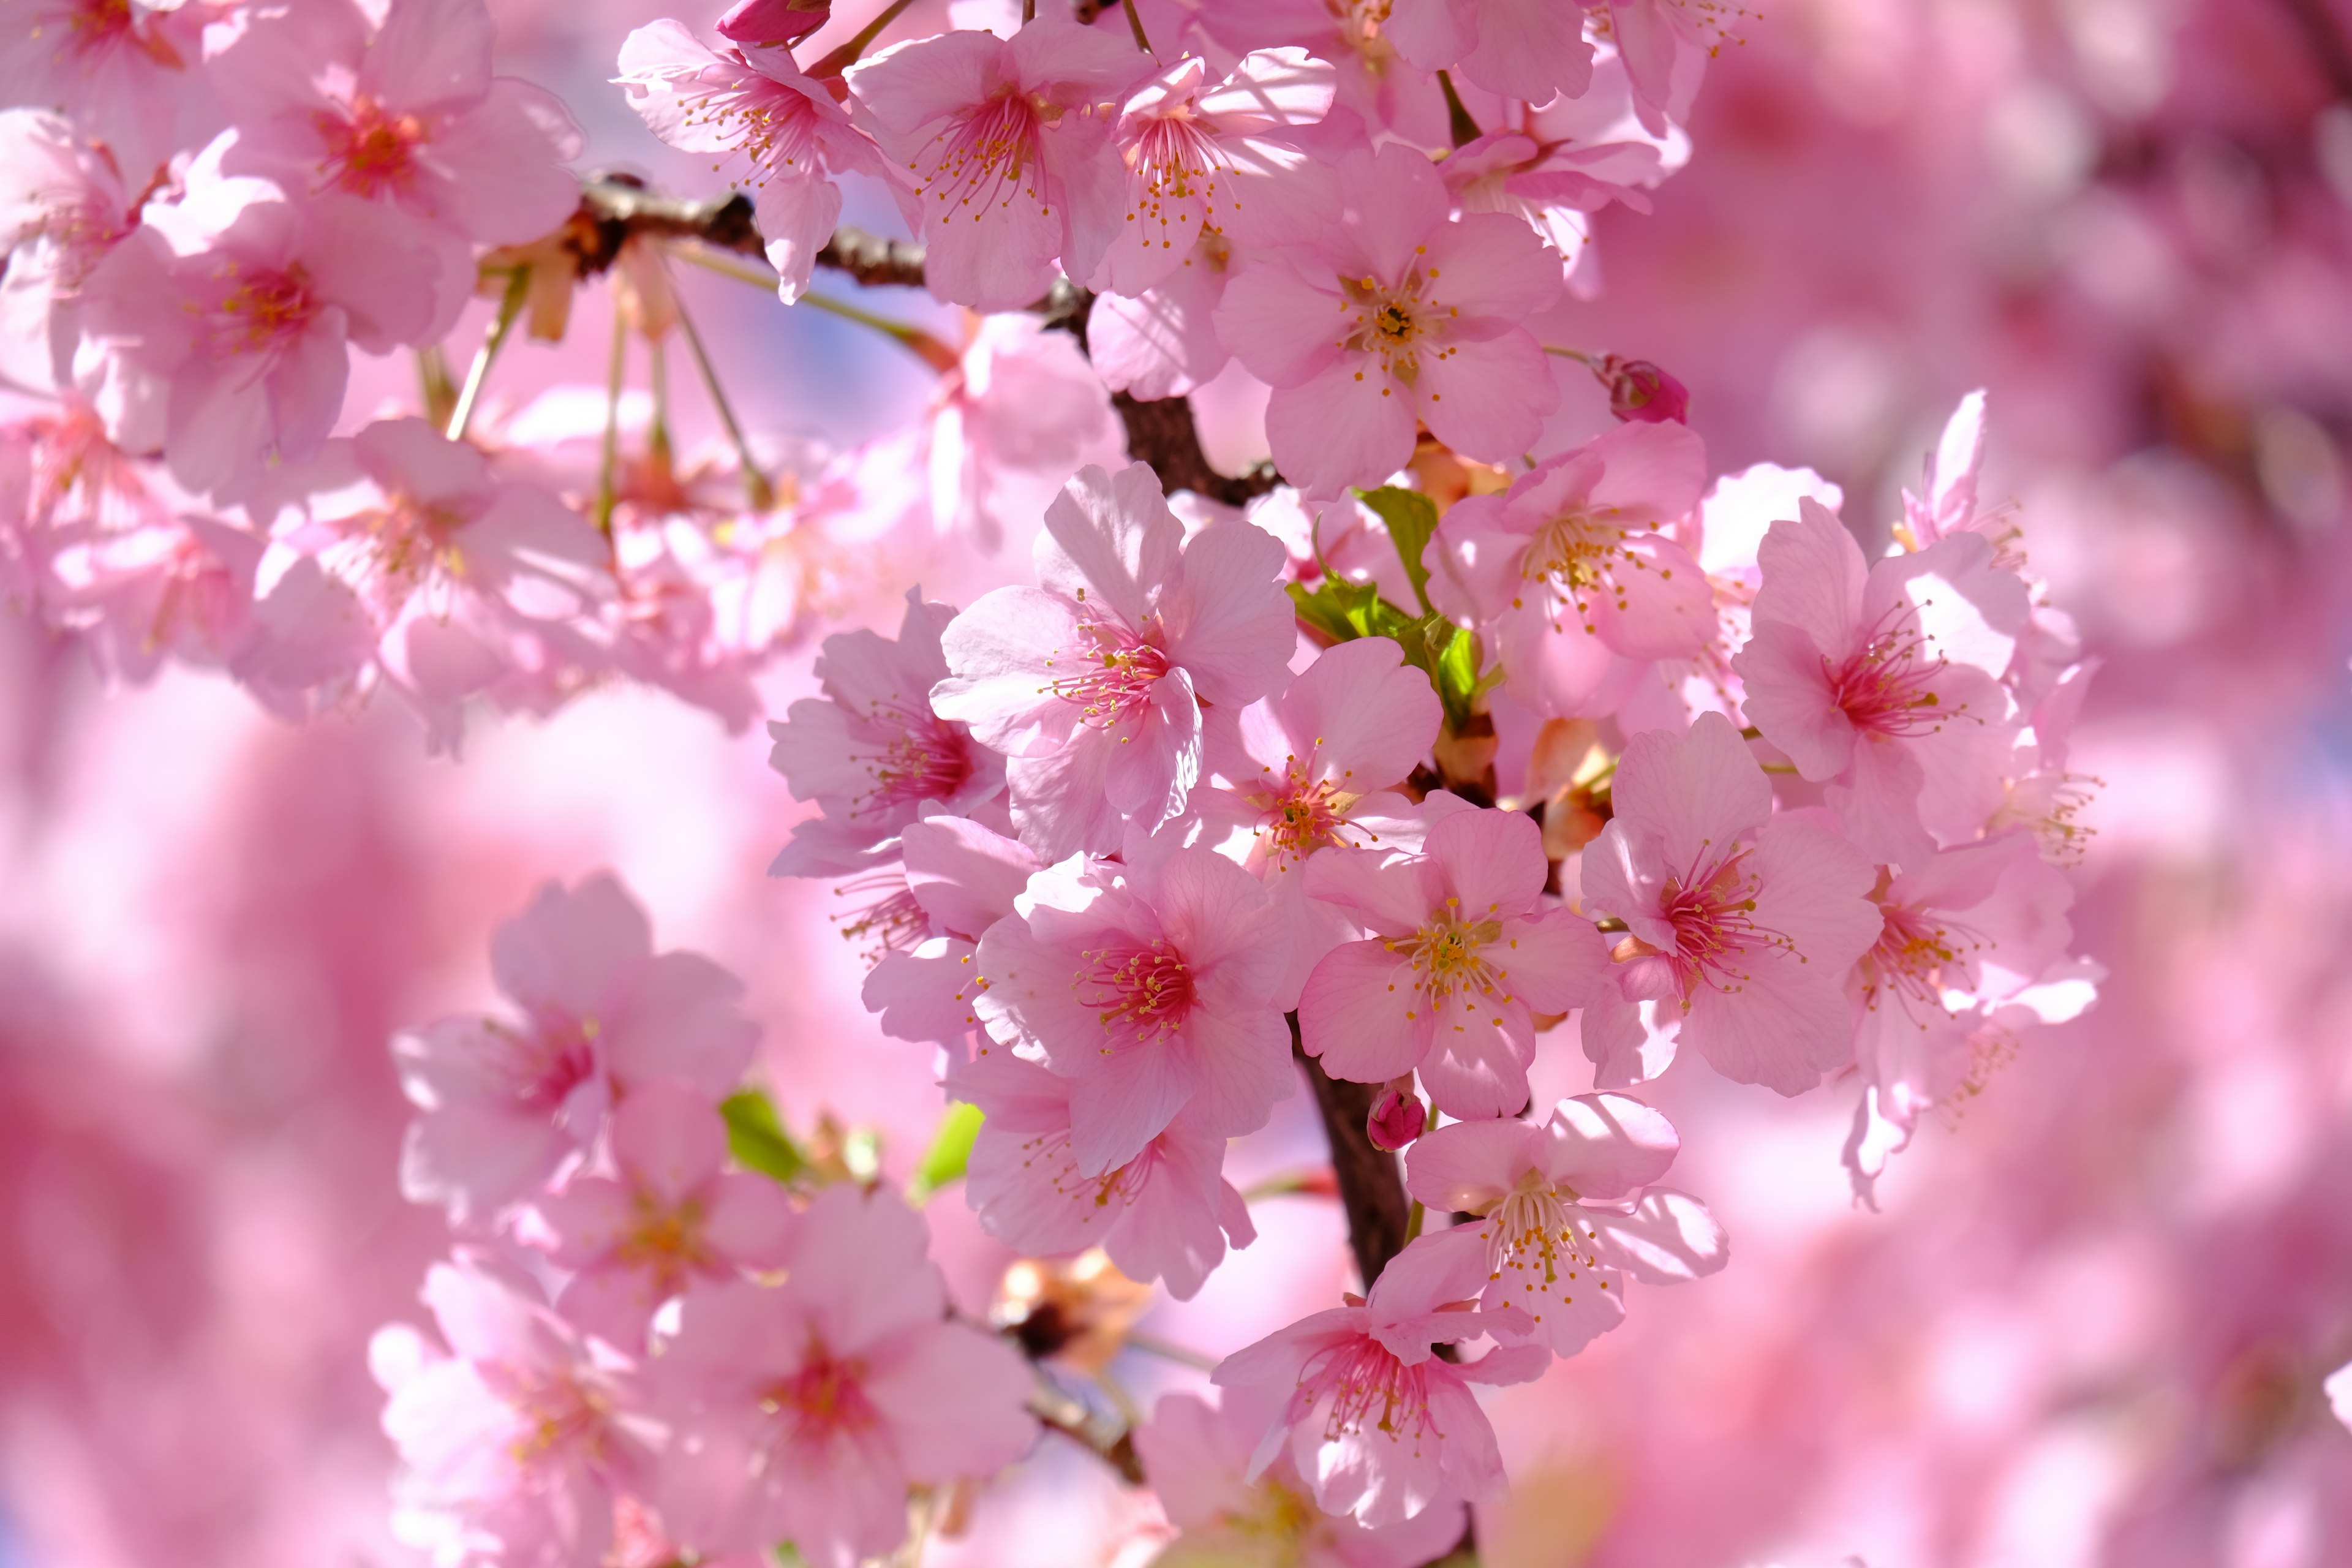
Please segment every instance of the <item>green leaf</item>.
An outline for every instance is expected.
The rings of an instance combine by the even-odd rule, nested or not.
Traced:
[[[774,1106],[761,1089],[748,1086],[727,1098],[719,1107],[727,1127],[730,1153],[746,1168],[762,1173],[782,1183],[793,1183],[807,1167],[807,1160],[785,1131]]]
[[[1433,500],[1419,492],[1397,487],[1385,487],[1380,489],[1357,492],[1364,504],[1381,518],[1401,559],[1423,612],[1426,615],[1433,609],[1427,592],[1428,571],[1423,563],[1424,552],[1438,525],[1438,515]]]
[[[909,1184],[908,1200],[919,1206],[935,1192],[964,1177],[971,1152],[984,1117],[978,1107],[968,1103],[950,1104]]]

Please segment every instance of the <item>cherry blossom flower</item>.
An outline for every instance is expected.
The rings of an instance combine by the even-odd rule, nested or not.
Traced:
[[[1207,63],[1197,56],[1181,58],[1129,96],[1116,123],[1113,146],[1125,173],[1119,184],[1093,181],[1073,192],[1082,203],[1112,196],[1116,209],[1087,213],[1075,227],[1067,265],[1072,275],[1118,295],[1133,296],[1155,288],[1190,262],[1202,236],[1221,232],[1260,203],[1281,200],[1277,176],[1302,155],[1273,140],[1286,127],[1312,125],[1328,111],[1335,83],[1332,68],[1296,48],[1250,52],[1221,79],[1212,79]]]
[[[785,303],[793,303],[808,285],[816,255],[830,239],[842,210],[837,176],[853,171],[887,178],[879,152],[824,87],[800,72],[783,47],[707,48],[674,20],[663,19],[634,30],[620,49],[618,81],[649,128],[667,143],[686,152],[740,155],[749,165],[758,223]]]
[[[1628,424],[1518,477],[1505,494],[1466,497],[1445,513],[1430,553],[1432,602],[1463,625],[1490,629],[1515,689],[1545,712],[1564,718],[1612,711],[1644,663],[1696,656],[1717,631],[1714,595],[1705,573],[1668,531],[1696,508],[1706,480],[1700,438],[1678,424]]]
[[[597,1563],[614,1541],[616,1503],[643,1493],[655,1476],[662,1428],[643,1408],[629,1362],[583,1339],[486,1261],[463,1255],[429,1270],[423,1294],[449,1348],[445,1354],[404,1324],[380,1330],[370,1345],[370,1366],[388,1395],[383,1429],[399,1449],[404,1473],[396,1484],[396,1532],[448,1568],[487,1561],[552,1567]]]
[[[973,1009],[994,1040],[1075,1081],[1070,1101],[1071,1151],[1079,1174],[1095,1178],[1129,1163],[1190,1106],[1204,1129],[1226,1137],[1263,1127],[1275,1102],[1295,1091],[1288,1032],[1276,1001],[1288,956],[1281,912],[1254,877],[1208,849],[1194,847],[1161,852],[1126,868],[1074,858],[1034,876],[1013,917],[992,926],[980,941],[976,963],[982,978]]]
[[[733,1279],[740,1270],[780,1268],[795,1215],[782,1188],[767,1176],[724,1170],[727,1132],[713,1101],[697,1089],[656,1079],[632,1088],[611,1117],[610,1145],[617,1177],[581,1176],[535,1204],[534,1241],[572,1275],[557,1299],[557,1309],[570,1322],[633,1353],[642,1350],[647,1327],[659,1305],[695,1285]]]
[[[1707,62],[1728,37],[1730,26],[1745,11],[1727,0],[1606,0],[1610,33],[1616,42],[1642,121],[1654,132],[1663,132],[1670,121],[1686,121]]]
[[[1673,1161],[1679,1141],[1665,1118],[1640,1101],[1615,1094],[1589,1094],[1561,1100],[1543,1124],[1512,1120],[1452,1122],[1420,1138],[1406,1158],[1407,1189],[1432,1211],[1476,1215],[1477,1224],[1461,1224],[1444,1237],[1477,1252],[1489,1275],[1482,1300],[1487,1309],[1517,1308],[1530,1316],[1533,1338],[1559,1355],[1570,1355],[1622,1320],[1625,1276],[1668,1284],[1716,1271],[1727,1260],[1723,1232],[1696,1200],[1653,1185]]]
[[[1864,1089],[1846,1160],[1864,1197],[1887,1160],[1906,1146],[1921,1115],[1966,1093],[1981,1063],[1976,1046],[1988,1027],[1988,1015],[2036,984],[2063,957],[2073,935],[2066,915],[2074,894],[2064,877],[2043,860],[2031,834],[2011,832],[1937,853],[1916,868],[1883,874],[1872,898],[1881,910],[1882,931],[1848,981],[1855,1009],[1854,1052]]]
[[[1246,368],[1276,388],[1265,419],[1275,460],[1286,478],[1311,495],[1332,495],[1349,485],[1376,485],[1404,464],[1413,449],[1416,419],[1462,456],[1494,463],[1518,457],[1533,445],[1559,395],[1542,350],[1519,322],[1551,303],[1560,288],[1558,265],[1521,224],[1497,214],[1474,213],[1451,222],[1444,181],[1423,156],[1393,144],[1375,153],[1353,152],[1337,161],[1328,208],[1300,223],[1296,237],[1256,258],[1229,282],[1215,318],[1220,334]]]
[[[435,312],[432,251],[394,213],[359,197],[333,191],[297,203],[267,181],[220,174],[216,161],[226,138],[190,172],[180,201],[147,204],[142,226],[108,253],[84,286],[84,341],[77,359],[77,379],[89,375],[92,363],[135,384],[110,413],[114,439],[135,447],[160,444],[175,478],[193,492],[210,492],[252,478],[265,459],[300,460],[319,450],[341,409],[351,347],[379,353],[425,333]]]
[[[951,606],[924,603],[918,588],[908,595],[908,608],[896,641],[865,629],[828,637],[814,668],[825,697],[794,700],[784,721],[769,724],[774,742],[769,764],[785,776],[795,799],[819,801],[824,816],[796,826],[792,842],[771,868],[771,875],[824,875],[869,862],[929,805],[959,816],[1003,792],[1002,758],[973,742],[966,727],[940,719],[930,708],[930,691],[949,672],[940,637],[956,613]]]
[[[1470,1391],[1471,1384],[1510,1384],[1538,1377],[1551,1361],[1549,1352],[1535,1344],[1505,1345],[1475,1362],[1459,1364],[1434,1356],[1433,1344],[1528,1331],[1531,1321],[1519,1310],[1480,1310],[1474,1300],[1486,1283],[1479,1254],[1426,1236],[1391,1260],[1364,1300],[1311,1315],[1229,1356],[1212,1376],[1230,1405],[1247,1414],[1255,1452],[1244,1479],[1255,1480],[1284,1448],[1321,1509],[1374,1529],[1392,1526],[1457,1500],[1489,1495],[1505,1479],[1492,1427]]]
[[[1148,401],[1185,395],[1216,377],[1232,357],[1216,327],[1215,315],[1226,281],[1237,266],[1234,240],[1220,231],[1201,236],[1164,279],[1131,297],[1108,292],[1097,293],[1087,316],[1087,339],[1091,365],[1107,387]]]
[[[21,108],[0,110],[0,249],[5,252],[5,279],[0,279],[0,372],[20,386],[46,390],[70,384],[72,353],[79,335],[76,300],[82,285],[108,250],[134,226],[131,198],[109,152],[82,139],[70,121],[45,110]]]
[[[1922,496],[1905,489],[1902,497],[1909,548],[1919,550],[1986,520],[1979,512],[1979,479],[1986,446],[1986,393],[1980,388],[1965,395],[1947,423],[1936,449],[1926,458]]]
[[[743,48],[778,48],[790,47],[824,26],[829,18],[831,0],[740,0],[714,24],[716,31]]]
[[[1280,1563],[1300,1568],[1419,1568],[1445,1555],[1464,1536],[1466,1510],[1458,1499],[1442,1498],[1410,1519],[1377,1529],[1320,1509],[1286,1447],[1261,1468],[1252,1466],[1257,1435],[1242,1407],[1230,1398],[1215,1408],[1190,1393],[1163,1394],[1148,1422],[1135,1431],[1135,1445],[1168,1520],[1182,1531],[1173,1548],[1156,1561],[1171,1568],[1184,1563]]]
[[[1079,471],[1049,510],[1034,551],[1039,586],[1000,588],[982,597],[948,626],[941,641],[951,675],[932,690],[932,710],[1006,756],[1013,821],[1024,841],[1049,860],[1082,848],[1112,848],[1130,817],[1148,831],[1182,810],[1201,775],[1202,704],[1244,706],[1277,684],[1296,641],[1291,605],[1276,582],[1283,553],[1273,538],[1246,523],[1215,522],[1186,540],[1149,466],[1135,463],[1114,477],[1093,466]]]
[[[1011,522],[1027,525],[1070,475],[1090,465],[1118,465],[1125,448],[1105,385],[1069,332],[1047,328],[1028,315],[997,314],[980,319],[957,364],[941,377],[911,459],[924,478],[931,525],[936,532],[967,534],[984,553],[998,550]]]
[[[860,124],[869,129],[911,189],[905,202],[927,245],[925,281],[940,298],[986,311],[1013,310],[1042,298],[1055,279],[1056,259],[1076,249],[1099,252],[1108,237],[1076,241],[1071,225],[1084,214],[1115,211],[1116,196],[1089,201],[1088,184],[1114,182],[1116,164],[1103,156],[1119,102],[1151,63],[1125,41],[1049,15],[1022,27],[1009,41],[977,31],[956,31],[895,46],[845,73]]]
[[[882,1031],[899,1039],[959,1044],[980,1025],[974,1007],[981,979],[975,963],[978,942],[994,924],[1013,915],[1017,899],[1043,864],[1028,848],[977,822],[935,815],[910,824],[902,831],[904,903],[881,906],[866,917],[892,925],[892,936],[867,977],[861,995],[868,1009],[879,1013]]]
[[[1241,1195],[1220,1175],[1226,1139],[1198,1111],[1181,1112],[1130,1160],[1097,1174],[1081,1174],[1074,1151],[1072,1102],[1078,1082],[999,1048],[951,1065],[945,1085],[950,1095],[978,1106],[986,1116],[971,1150],[966,1193],[985,1230],[1026,1256],[1057,1256],[1099,1246],[1126,1278],[1145,1283],[1161,1278],[1173,1297],[1189,1300],[1232,1247],[1247,1247],[1256,1235]]]
[[[378,421],[331,449],[302,477],[325,491],[317,514],[285,530],[263,568],[262,637],[240,659],[236,673],[265,694],[294,700],[308,688],[341,690],[355,683],[369,660],[417,710],[435,749],[454,749],[462,732],[462,701],[551,658],[532,629],[582,616],[608,590],[608,547],[583,518],[536,485],[496,479],[481,452],[446,438],[421,418]]]
[[[205,68],[205,30],[221,7],[195,0],[14,0],[9,13],[12,39],[0,55],[0,103],[43,106],[65,113],[85,134],[110,146],[126,177],[139,183],[181,148],[203,143],[220,124],[220,109],[213,78]]]
[[[1544,0],[1397,0],[1385,29],[1405,58],[1427,71],[1454,66],[1468,81],[1504,97],[1540,105],[1557,96],[1578,98],[1588,90],[1593,76],[1593,48],[1584,37],[1584,16],[1580,7],[1554,5]]]
[[[215,75],[240,131],[231,169],[266,174],[295,193],[337,192],[389,205],[416,221],[482,245],[520,245],[552,232],[570,216],[578,201],[578,179],[562,165],[582,151],[583,135],[560,100],[541,88],[491,72],[495,26],[485,0],[391,0],[379,15],[341,0],[316,0],[311,5],[241,13],[208,47],[207,70]],[[458,248],[457,300],[472,290],[471,256]]]
[[[1751,639],[1732,663],[1744,680],[1747,716],[1808,780],[1832,782],[1830,796],[1857,846],[1879,863],[1916,866],[1937,847],[1974,838],[2002,801],[2001,778],[2016,727],[2011,700],[1997,681],[2011,661],[2029,612],[2024,583],[1996,565],[1991,546],[1979,535],[1963,533],[1870,566],[1839,521],[1808,500],[1798,520],[1775,521],[1759,549],[1764,581],[1755,602]]]
[[[1873,868],[1834,829],[1803,816],[1773,814],[1770,784],[1727,720],[1706,712],[1684,737],[1653,730],[1629,741],[1613,781],[1614,816],[1581,862],[1585,912],[1623,920],[1631,933],[1618,944],[1615,981],[1584,1014],[1582,1038],[1604,1088],[1654,1077],[1672,1057],[1653,1034],[1645,1040],[1637,1003],[1654,1003],[1653,1012],[1725,1076],[1793,1095],[1811,1088],[1851,1054],[1852,1023],[1842,978],[1877,938],[1883,922],[1868,898]]]
[[[491,1219],[509,1204],[528,1196],[596,1137],[617,1094],[656,1078],[690,1084],[713,1100],[735,1089],[750,1061],[759,1030],[740,1013],[740,984],[707,958],[685,951],[655,954],[646,916],[611,875],[600,873],[570,890],[550,882],[524,912],[501,925],[491,939],[491,969],[499,989],[521,1012],[520,1021],[479,1016],[454,1017],[395,1038],[392,1047],[404,1093],[419,1111],[404,1149],[402,1188],[413,1202],[445,1204],[459,1226]]]
[[[841,1184],[821,1191],[802,1215],[777,1289],[734,1282],[688,1295],[677,1334],[654,1367],[677,1430],[663,1472],[658,1513],[677,1542],[704,1556],[761,1552],[789,1540],[812,1564],[838,1568],[895,1551],[906,1536],[908,1487],[984,1479],[1028,1448],[1037,1429],[1024,1409],[1033,1377],[1016,1352],[994,1336],[948,1318],[948,1298],[926,1254],[929,1237],[922,1220],[895,1197]]]
[[[1591,997],[1607,967],[1606,951],[1590,924],[1542,899],[1549,869],[1537,825],[1519,812],[1454,810],[1432,822],[1420,855],[1400,858],[1378,850],[1336,849],[1313,857],[1307,869],[1307,892],[1346,911],[1372,936],[1333,949],[1309,975],[1297,1007],[1303,1048],[1334,1077],[1379,1083],[1417,1069],[1437,1109],[1457,1119],[1512,1115],[1527,1104],[1537,1014],[1563,1015]]]
[[[1194,798],[1205,838],[1260,877],[1285,914],[1293,942],[1286,1000],[1295,999],[1314,964],[1333,947],[1355,934],[1343,914],[1307,897],[1303,869],[1316,851],[1336,846],[1405,851],[1418,847],[1423,825],[1411,800],[1398,789],[1435,741],[1442,721],[1441,706],[1423,671],[1403,665],[1401,647],[1391,637],[1366,637],[1328,648],[1280,694],[1244,708],[1232,726],[1212,727],[1207,752],[1213,782]]]

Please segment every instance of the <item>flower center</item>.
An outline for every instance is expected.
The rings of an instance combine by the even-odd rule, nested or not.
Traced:
[[[356,97],[347,116],[328,109],[315,111],[314,122],[328,149],[325,162],[335,171],[329,184],[362,196],[373,197],[389,189],[404,189],[415,174],[415,148],[426,138],[425,123],[415,115],[389,113],[364,93]]]
[[[853,816],[891,811],[925,800],[942,800],[952,796],[971,777],[973,763],[961,733],[922,706],[892,701],[876,703],[866,714],[866,722],[887,734],[878,750],[856,754],[875,784],[852,807]]]
[[[560,1110],[576,1089],[594,1076],[598,1067],[596,1043],[602,1028],[596,1018],[578,1019],[551,1011],[535,1017],[531,1027],[520,1031],[494,1023],[489,1030],[501,1050],[490,1065],[519,1108],[549,1115]]]
[[[866,943],[864,956],[870,968],[887,952],[911,949],[930,936],[929,918],[907,884],[902,868],[895,866],[845,881],[833,890],[836,896],[867,900],[833,917],[845,941]]]
[[[1080,955],[1087,966],[1074,975],[1072,985],[1082,1005],[1097,1013],[1106,1031],[1127,1036],[1129,1044],[1158,1043],[1173,1036],[1182,1026],[1195,999],[1192,981],[1182,956],[1162,938],[1154,937],[1149,945],[1090,951]]]
[[[815,151],[816,115],[808,100],[800,93],[752,75],[747,65],[745,80],[682,100],[685,124],[714,126],[754,167],[761,184],[780,168],[793,168],[812,158]]]
[[[1417,987],[1432,1005],[1443,1005],[1459,994],[1492,995],[1507,972],[1486,960],[1484,950],[1501,939],[1501,924],[1494,919],[1466,921],[1459,917],[1458,900],[1448,898],[1445,910],[1408,938],[1382,939],[1387,949],[1408,956]],[[1500,1000],[1512,1000],[1507,993]]]
[[[1619,525],[1604,515],[1578,506],[1549,520],[1534,533],[1521,564],[1522,581],[1543,584],[1558,603],[1572,604],[1586,632],[1594,632],[1591,605],[1596,596],[1605,596],[1621,614],[1629,608],[1628,593],[1621,574],[1626,572],[1658,571],[1662,579],[1671,575],[1625,547],[1633,531]]]
[[[1080,722],[1106,731],[1138,716],[1150,700],[1153,688],[1172,668],[1165,654],[1148,637],[1140,638],[1114,624],[1087,621],[1078,628],[1093,646],[1082,653],[1076,673],[1055,677],[1045,689],[1064,700],[1081,707]]]
[[[1563,1305],[1572,1303],[1571,1286],[1580,1274],[1594,1271],[1598,1261],[1589,1248],[1596,1237],[1589,1223],[1583,1229],[1587,1250],[1579,1251],[1572,1191],[1552,1184],[1538,1170],[1523,1173],[1514,1191],[1498,1203],[1481,1226],[1489,1247],[1490,1267],[1494,1279],[1504,1285],[1503,1306],[1519,1305],[1541,1322],[1541,1301],[1557,1296]],[[1541,1299],[1537,1300],[1514,1300],[1514,1294]]]
[[[1662,890],[1661,913],[1675,927],[1675,948],[1667,954],[1685,1005],[1697,985],[1704,984],[1729,994],[1742,989],[1750,973],[1742,966],[1753,951],[1774,948],[1795,952],[1788,937],[1755,923],[1757,881],[1745,868],[1747,851],[1742,850],[1714,867],[1695,868],[1682,879],[1669,879]]]
[[[1898,904],[1882,903],[1882,931],[1867,956],[1870,1005],[1874,1009],[1883,994],[1891,992],[1909,1014],[1930,1008],[1948,1016],[1941,997],[1947,985],[1945,970],[1985,944],[1979,932],[1933,918],[1927,911]]]
[[[663,1297],[677,1293],[691,1275],[709,1268],[714,1260],[702,1237],[703,1205],[691,1197],[672,1207],[665,1205],[653,1194],[641,1190],[632,1194],[630,1226],[613,1252],[615,1262],[631,1270],[653,1275]]]
[[[1321,847],[1349,844],[1342,831],[1350,826],[1347,811],[1360,796],[1342,789],[1337,780],[1308,781],[1303,767],[1293,760],[1280,783],[1246,797],[1264,813],[1258,831],[1270,841],[1272,860],[1278,868],[1296,863]]]
[[[940,211],[926,216],[925,223],[947,223],[961,210],[976,222],[990,206],[1009,206],[1017,195],[1040,202],[1034,184],[1024,184],[1037,164],[1042,125],[1059,113],[1039,99],[1005,89],[958,118],[953,125],[935,138],[939,152],[916,188],[917,198],[936,197]]]
[[[479,1368],[484,1382],[510,1407],[521,1429],[509,1445],[510,1457],[520,1466],[532,1467],[584,1451],[592,1458],[604,1448],[607,1414],[604,1399],[570,1377],[519,1368],[503,1363],[486,1363]]]
[[[1834,702],[1857,730],[1892,736],[1909,736],[1935,732],[1948,721],[1966,715],[1966,703],[1946,710],[1933,686],[1949,662],[1940,656],[1927,658],[1925,639],[1900,606],[1890,610],[1866,643],[1841,663],[1832,664],[1824,655],[1822,668]]]
[[[1370,1336],[1359,1336],[1322,1351],[1303,1367],[1298,1384],[1301,1393],[1328,1392],[1331,1399],[1322,1436],[1329,1443],[1370,1428],[1388,1435],[1392,1441],[1411,1438],[1416,1442],[1425,1434],[1441,1438],[1429,1409],[1427,1363],[1408,1366]]]
[[[234,260],[226,262],[215,272],[215,280],[226,286],[208,313],[217,343],[230,353],[262,353],[274,352],[304,330],[320,308],[309,293],[307,275],[298,264],[283,272],[250,270]]]
[[[824,1441],[836,1435],[859,1433],[877,1426],[877,1415],[861,1386],[867,1369],[859,1361],[836,1361],[819,1344],[812,1343],[807,1358],[796,1372],[767,1386],[760,1402],[762,1413],[779,1420],[787,1428],[782,1437],[785,1442]]]
[[[1335,344],[1343,351],[1373,356],[1381,374],[1411,385],[1418,375],[1423,353],[1430,350],[1440,360],[1456,352],[1453,347],[1436,348],[1432,340],[1459,310],[1423,295],[1428,283],[1437,278],[1437,269],[1414,263],[1401,282],[1391,287],[1370,276],[1338,279],[1343,294],[1340,310],[1352,318]],[[1416,247],[1416,256],[1425,254],[1425,247]]]
[[[1174,248],[1179,237],[1169,234],[1171,218],[1165,204],[1202,201],[1202,231],[1213,231],[1219,174],[1230,165],[1223,153],[1192,117],[1187,105],[1168,112],[1145,121],[1127,155],[1130,170],[1129,222],[1160,226],[1161,248]],[[1172,216],[1174,224],[1190,224],[1193,218],[1190,209],[1180,205]],[[1194,237],[1186,233],[1180,237],[1189,247]]]

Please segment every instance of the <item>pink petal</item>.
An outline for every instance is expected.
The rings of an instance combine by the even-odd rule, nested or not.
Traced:
[[[1346,943],[1327,955],[1308,976],[1298,1007],[1303,1048],[1332,1077],[1360,1082],[1383,1082],[1419,1066],[1435,1026],[1419,990],[1412,966],[1377,940]]]

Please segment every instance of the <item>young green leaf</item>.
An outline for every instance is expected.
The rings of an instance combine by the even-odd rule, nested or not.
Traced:
[[[772,1103],[762,1089],[749,1086],[728,1097],[719,1106],[728,1131],[730,1151],[740,1164],[787,1184],[793,1183],[807,1167],[806,1158],[786,1132]]]

